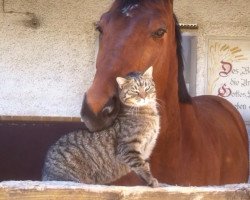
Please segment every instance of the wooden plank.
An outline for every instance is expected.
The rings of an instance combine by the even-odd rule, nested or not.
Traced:
[[[106,186],[100,186],[88,185],[66,182],[43,182],[21,181],[9,181],[0,183],[0,200],[62,200],[66,199],[75,200],[159,200],[172,199],[183,200],[190,199],[221,200],[238,200],[236,199],[246,200],[250,200],[250,184],[230,185],[215,187],[188,187],[170,186],[152,189],[152,188],[139,186],[135,187]]]

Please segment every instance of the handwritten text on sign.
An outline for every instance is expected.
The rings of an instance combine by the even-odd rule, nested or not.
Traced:
[[[213,94],[225,98],[231,102],[239,111],[247,123],[250,123],[250,40],[214,39],[210,39],[208,45],[209,49],[208,50],[208,94]]]

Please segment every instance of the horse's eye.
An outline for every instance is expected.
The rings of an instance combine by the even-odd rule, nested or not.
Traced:
[[[156,31],[152,33],[152,37],[156,38],[160,38],[164,36],[164,34],[168,31],[164,28],[161,28]]]

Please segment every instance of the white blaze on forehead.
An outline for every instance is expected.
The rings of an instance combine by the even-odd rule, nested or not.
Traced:
[[[122,11],[122,13],[126,15],[127,17],[131,17],[131,13],[129,13],[140,5],[136,4],[133,4],[135,5],[128,5],[128,6],[123,8]]]

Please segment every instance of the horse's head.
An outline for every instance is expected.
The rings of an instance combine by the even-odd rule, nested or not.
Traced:
[[[175,25],[171,0],[133,0],[116,0],[109,11],[103,14],[96,28],[100,32],[99,45],[99,50],[96,65],[96,73],[92,84],[86,93],[83,103],[81,112],[81,116],[87,127],[92,131],[100,130],[112,124],[118,113],[120,105],[117,94],[117,85],[115,81],[117,76],[125,76],[130,72],[137,71],[142,72],[151,65],[154,66],[154,77],[156,86],[165,81],[168,74],[168,67],[161,67],[172,62],[176,62],[175,57],[171,58],[171,52],[176,53],[175,39],[174,34]],[[169,54],[169,58],[166,62],[166,54]],[[163,72],[166,75],[156,77]]]

